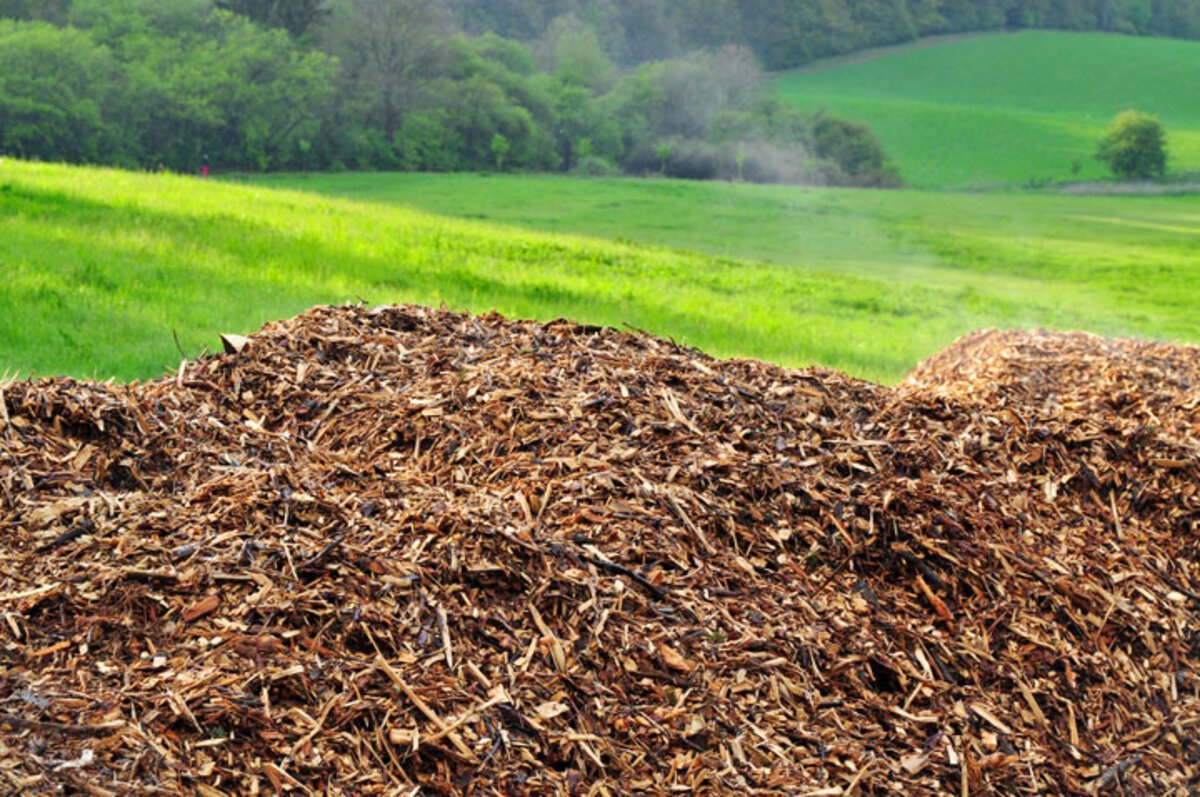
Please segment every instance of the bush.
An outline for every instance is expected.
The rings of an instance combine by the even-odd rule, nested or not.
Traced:
[[[572,174],[590,177],[611,177],[620,175],[620,169],[608,159],[592,155],[588,155],[579,159],[572,170]]]
[[[814,159],[804,147],[799,145],[784,146],[761,141],[713,143],[686,139],[673,139],[668,143],[661,143],[656,146],[644,141],[634,147],[624,162],[625,172],[636,175],[659,174],[674,178],[700,180],[736,180],[758,183],[817,184],[839,184],[840,171]],[[664,169],[663,152],[668,152]]]
[[[498,132],[493,135],[490,145],[490,149],[493,156],[497,171],[504,171],[505,162],[511,150],[511,144],[508,138],[501,133]]]
[[[854,178],[879,174],[885,169],[886,157],[883,148],[871,129],[865,125],[818,113],[813,124],[812,134],[817,155],[837,165],[854,182]]]
[[[763,142],[738,143],[731,148],[730,153],[737,179],[758,183],[816,184],[835,182],[823,173],[807,149],[799,145],[785,146]]]
[[[653,173],[675,178],[699,180],[717,179],[728,175],[721,174],[719,153],[716,146],[702,141],[683,139],[673,139],[667,142],[641,141],[633,148],[625,160],[625,170],[632,174],[644,175]]]
[[[1101,141],[1095,157],[1108,165],[1115,175],[1126,180],[1160,177],[1165,173],[1167,157],[1165,133],[1158,118],[1133,110],[1127,110],[1116,116],[1106,137]]]
[[[453,130],[432,114],[419,113],[410,115],[403,121],[400,138],[404,169],[411,171],[454,171],[462,165],[459,156],[462,148]]]
[[[707,180],[722,177],[718,148],[703,141],[682,140],[673,142],[665,162],[665,174],[671,177],[696,180]]]

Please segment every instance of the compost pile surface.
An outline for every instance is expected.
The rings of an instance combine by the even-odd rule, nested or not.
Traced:
[[[656,338],[559,322],[540,325],[409,307],[316,309],[151,383],[8,382],[0,402],[0,787],[4,793],[391,794],[1189,794],[1200,774],[1200,472],[1200,350],[1076,335],[985,333],[966,338],[889,389],[836,374],[714,359]]]

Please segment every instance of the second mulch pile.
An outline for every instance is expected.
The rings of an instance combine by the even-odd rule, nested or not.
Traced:
[[[846,794],[1186,794],[1200,783],[1200,350],[1074,335],[985,332],[962,340],[891,390],[822,370],[791,371],[748,361],[719,361],[658,339],[561,322],[542,325],[408,307],[316,309],[154,382],[127,386],[55,380],[3,384],[0,402],[0,792],[255,794],[563,793]]]

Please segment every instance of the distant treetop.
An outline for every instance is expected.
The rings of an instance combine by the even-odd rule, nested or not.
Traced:
[[[328,12],[326,0],[215,0],[216,6],[242,15],[262,24],[287,30],[293,37],[300,37],[309,32]]]
[[[464,30],[475,35],[487,31],[529,42],[553,38],[563,18],[595,29],[612,59],[625,66],[677,56],[698,49],[736,43],[749,46],[767,69],[788,69],[821,58],[912,40],[922,36],[975,31],[1037,28],[1094,31],[1200,39],[1200,4],[1192,0],[940,0],[645,0],[618,2],[611,0],[444,0]]]
[[[0,0],[0,153],[26,158],[195,171],[207,152],[213,171],[385,169],[456,171],[481,169],[646,174],[687,178],[866,186],[899,186],[900,173],[870,129],[775,97],[763,70],[793,67],[814,59],[933,34],[1003,28],[1054,27],[1200,38],[1200,0]],[[1123,165],[1125,137],[1101,150]],[[1162,170],[1154,158],[1138,161],[1134,172]]]

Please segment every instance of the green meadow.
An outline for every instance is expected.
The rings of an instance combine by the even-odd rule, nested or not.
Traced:
[[[1131,107],[1160,116],[1168,133],[1172,171],[1200,170],[1200,42],[1089,33],[1028,31],[926,41],[831,61],[779,77],[777,84],[780,94],[806,107],[820,107],[870,124],[909,185],[922,188],[962,187],[976,185],[1018,185],[1076,178],[1091,179],[1105,176],[1104,166],[1091,157],[1114,114]]]
[[[920,359],[973,328],[1047,326],[1180,340],[1200,340],[1194,309],[1200,290],[1200,201],[1194,197],[1105,197],[1020,193],[993,194],[843,191],[653,180],[589,180],[541,176],[359,174],[277,177],[255,184],[4,161],[0,173],[0,374],[147,378],[179,364],[175,336],[188,357],[218,346],[218,332],[245,332],[318,303],[411,301],[539,319],[564,316],[586,322],[639,327],[724,356],[751,356],[790,365],[822,364],[881,381],[896,380]]]

